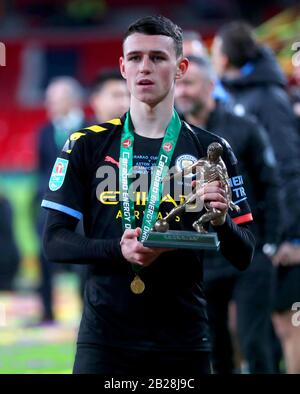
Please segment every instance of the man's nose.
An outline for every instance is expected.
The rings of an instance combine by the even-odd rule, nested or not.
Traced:
[[[151,70],[151,64],[150,60],[148,56],[144,56],[142,59],[141,63],[140,64],[140,71],[144,73],[149,73]]]

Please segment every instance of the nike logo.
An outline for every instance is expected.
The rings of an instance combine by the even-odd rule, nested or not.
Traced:
[[[110,156],[106,156],[104,160],[104,161],[109,162],[113,164],[117,165],[118,168],[119,166],[119,162],[115,160],[115,159]]]

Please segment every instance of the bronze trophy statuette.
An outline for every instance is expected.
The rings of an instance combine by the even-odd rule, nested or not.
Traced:
[[[209,232],[203,227],[207,223],[213,221],[219,218],[223,214],[218,210],[211,207],[208,202],[204,202],[204,208],[206,212],[199,217],[193,224],[194,231],[187,231],[169,230],[169,223],[177,216],[181,216],[188,205],[196,201],[197,196],[195,191],[206,184],[217,180],[220,181],[225,190],[226,196],[228,203],[229,209],[239,212],[240,208],[232,202],[232,195],[226,166],[221,157],[223,149],[219,143],[215,142],[209,145],[207,151],[207,157],[202,158],[188,167],[170,177],[166,177],[165,180],[169,180],[184,175],[192,174],[193,170],[200,171],[200,180],[196,180],[195,190],[188,195],[183,203],[175,207],[164,217],[156,222],[146,241],[143,242],[144,246],[151,247],[160,247],[184,249],[196,249],[219,250],[219,240],[216,232]]]

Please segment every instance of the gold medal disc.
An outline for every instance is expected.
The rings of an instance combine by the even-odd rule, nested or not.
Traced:
[[[131,291],[135,294],[139,294],[143,293],[145,289],[145,285],[144,283],[138,275],[137,274],[133,280],[130,285]]]

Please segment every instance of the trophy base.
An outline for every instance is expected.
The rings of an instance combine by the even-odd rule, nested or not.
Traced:
[[[180,231],[170,230],[164,233],[162,232],[157,232],[151,231],[147,239],[142,244],[146,247],[160,247],[167,248],[188,249],[211,250],[219,251],[220,242],[218,239],[217,233],[213,232],[207,233],[200,233],[193,231]]]

